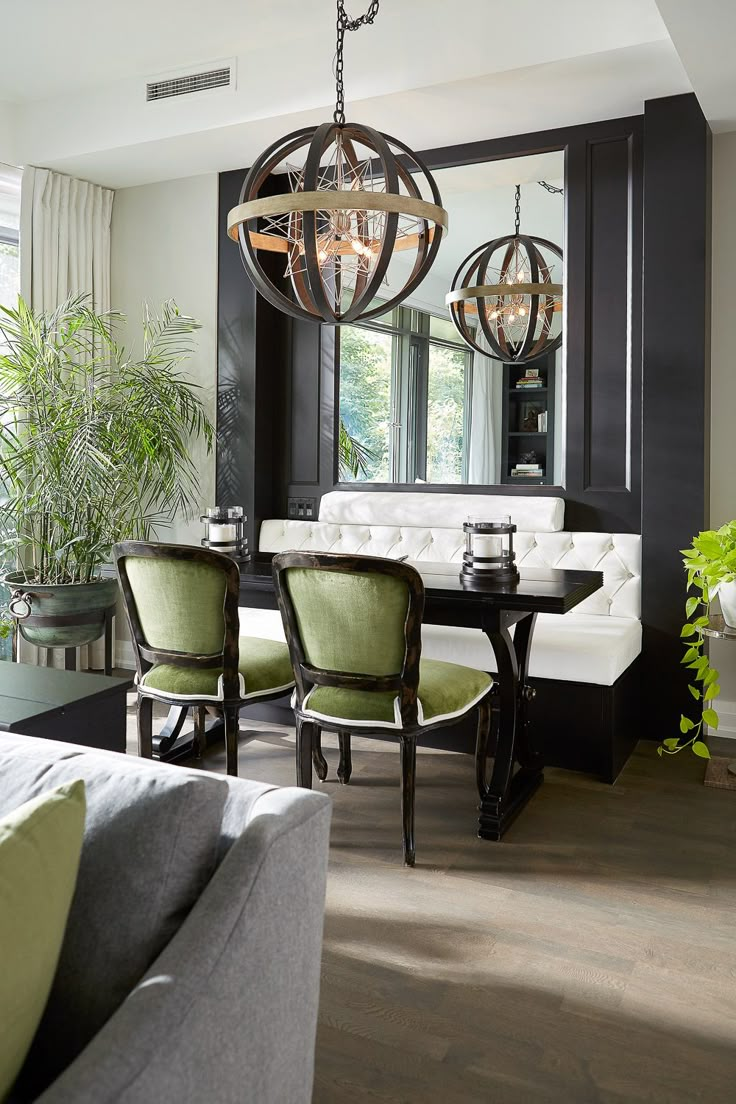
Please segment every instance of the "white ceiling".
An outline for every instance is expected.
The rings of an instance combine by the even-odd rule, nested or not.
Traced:
[[[132,0],[120,5],[89,0],[11,0],[2,16],[4,48],[0,81],[0,160],[44,165],[116,187],[244,166],[280,133],[330,117],[333,102],[334,0]],[[644,99],[688,91],[692,88],[654,0],[619,0],[613,5],[591,5],[589,0],[465,0],[460,7],[443,0],[384,0],[374,24],[346,38],[346,85],[349,116],[395,134],[419,149],[642,112]],[[164,103],[145,103],[145,81],[153,76],[235,57],[238,88]],[[349,0],[350,15],[366,9],[368,0]]]
[[[669,34],[698,97],[700,104],[714,131],[733,131],[736,126],[736,1],[728,0],[657,0],[658,6],[667,24]]]

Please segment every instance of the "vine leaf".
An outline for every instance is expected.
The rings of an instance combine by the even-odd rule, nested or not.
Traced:
[[[677,747],[679,743],[679,739],[675,737],[671,737],[663,740],[663,744],[667,749],[673,750]]]
[[[689,692],[696,701],[701,699],[701,694],[699,690],[694,686],[690,684],[688,687]]]
[[[686,715],[681,715],[680,722],[680,731],[684,734],[690,730],[694,728],[694,722],[690,719],[685,716]]]
[[[688,622],[683,625],[681,632],[681,638],[691,637],[696,633],[696,629],[693,624]]]
[[[692,614],[697,608],[699,604],[699,599],[696,597],[689,597],[686,602],[685,609],[686,617],[690,618]]]
[[[707,708],[703,710],[703,721],[711,728],[717,729],[719,721],[717,712],[711,708]]]
[[[692,745],[692,750],[697,756],[708,759],[711,758],[710,752],[706,744],[702,741],[695,741]]]

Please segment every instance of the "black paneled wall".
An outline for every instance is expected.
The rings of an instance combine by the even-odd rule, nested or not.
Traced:
[[[566,501],[566,525],[575,530],[643,532],[645,661],[650,695],[665,698],[657,707],[656,737],[669,733],[680,709],[678,634],[684,588],[678,552],[707,519],[706,427],[708,382],[709,130],[693,94],[648,102],[643,116],[432,150],[422,156],[433,169],[558,149],[566,150],[566,470],[564,487],[431,487],[425,490],[561,495]],[[225,235],[226,212],[237,202],[243,172],[229,172],[220,177],[218,501],[244,504],[251,520],[251,541],[265,516],[286,516],[287,496],[316,498],[335,486],[336,342],[332,328],[287,319],[257,296],[240,262],[238,247]]]

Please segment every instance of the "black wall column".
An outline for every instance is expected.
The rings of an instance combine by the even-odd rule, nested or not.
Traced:
[[[692,536],[707,525],[709,495],[708,440],[710,368],[709,357],[710,305],[710,130],[694,94],[648,101],[645,112],[644,177],[643,410],[643,476],[642,480],[643,604],[645,692],[657,706],[651,717],[656,729],[645,734],[658,738],[677,735],[679,714],[694,704],[686,691],[686,677],[679,663],[682,652],[678,633],[684,620],[685,580],[679,550],[689,545]]]
[[[290,348],[290,320],[260,296],[243,269],[238,245],[226,235],[227,212],[238,203],[245,171],[240,170],[221,174],[219,191],[218,330],[217,500],[220,505],[243,505],[248,516],[247,533],[251,549],[255,549],[262,519],[285,516],[285,499],[287,435],[284,413],[286,407],[285,384]],[[261,259],[265,265],[273,264],[275,277],[282,275],[283,258],[277,254]]]

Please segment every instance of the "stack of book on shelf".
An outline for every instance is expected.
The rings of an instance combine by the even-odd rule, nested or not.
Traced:
[[[543,411],[537,415],[537,422],[538,432],[547,432],[547,411]]]
[[[530,368],[526,370],[524,375],[517,380],[515,385],[517,389],[529,390],[540,389],[544,387],[544,381],[539,373],[539,369]]]
[[[511,477],[524,478],[543,478],[545,474],[539,462],[535,463],[518,463],[510,470]]]

